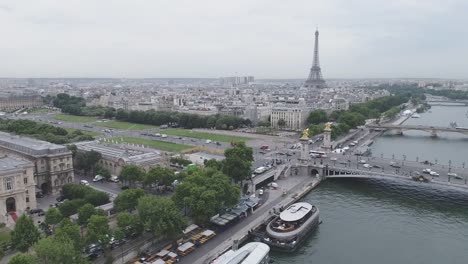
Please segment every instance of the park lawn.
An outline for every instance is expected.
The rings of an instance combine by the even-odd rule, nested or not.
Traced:
[[[160,132],[162,134],[185,137],[203,139],[208,139],[213,141],[228,142],[245,142],[245,141],[249,140],[249,138],[243,137],[224,135],[201,132],[198,132],[186,129],[173,128],[169,128],[167,129],[161,129]]]
[[[56,114],[54,117],[54,119],[68,122],[80,123],[84,123],[93,122],[97,121],[99,119],[97,117],[83,116],[79,116],[64,114]]]
[[[11,240],[11,235],[10,230],[4,227],[0,229],[0,245],[4,245],[2,244],[7,243]]]
[[[110,121],[106,122],[99,122],[95,123],[95,125],[103,127],[113,128],[117,129],[128,130],[141,130],[158,128],[158,126],[149,125],[143,124],[139,124],[127,122],[119,121]]]
[[[102,133],[97,132],[93,131],[81,130],[80,128],[80,130],[83,134],[93,136],[93,137],[102,135]],[[64,128],[68,133],[72,133],[78,129],[68,128]]]
[[[138,144],[142,144],[146,146],[166,151],[177,152],[188,149],[193,148],[193,146],[186,145],[169,142],[155,140],[138,138],[130,137],[115,137],[114,139],[118,141],[121,139],[125,142],[129,143]]]

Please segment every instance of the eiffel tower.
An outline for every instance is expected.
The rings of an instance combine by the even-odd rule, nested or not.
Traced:
[[[303,87],[308,88],[322,88],[326,87],[326,85],[325,81],[322,76],[319,60],[318,45],[318,37],[319,35],[318,28],[315,33],[315,44],[314,51],[313,64],[310,70],[309,76],[308,77],[303,86]]]

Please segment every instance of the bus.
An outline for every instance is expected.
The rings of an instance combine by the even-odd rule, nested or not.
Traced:
[[[325,158],[327,157],[325,152],[321,151],[310,150],[309,153],[311,157],[318,158]]]

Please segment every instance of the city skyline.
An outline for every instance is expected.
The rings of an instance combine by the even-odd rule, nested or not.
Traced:
[[[0,47],[0,76],[18,78],[100,78],[216,78],[221,76],[252,75],[259,79],[305,79],[312,61],[315,27],[319,25],[321,66],[326,79],[385,78],[468,78],[464,71],[468,66],[468,55],[465,51],[467,30],[463,25],[467,22],[462,13],[468,5],[462,1],[451,0],[440,3],[436,1],[376,1],[362,0],[352,4],[342,1],[333,1],[325,3],[310,3],[306,1],[297,1],[290,3],[263,1],[241,1],[234,3],[221,3],[217,1],[199,1],[196,6],[184,7],[191,4],[187,1],[173,1],[164,3],[115,1],[83,1],[67,3],[48,1],[37,3],[28,1],[0,2],[0,22],[5,25],[0,31],[5,40]]]

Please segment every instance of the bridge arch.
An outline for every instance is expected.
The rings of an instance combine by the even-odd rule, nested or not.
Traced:
[[[319,171],[317,169],[313,168],[311,171],[310,175],[313,176],[320,175]]]

